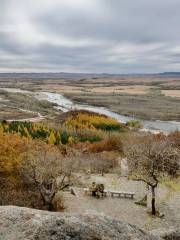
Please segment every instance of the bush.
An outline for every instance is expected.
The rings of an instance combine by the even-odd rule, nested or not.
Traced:
[[[137,120],[131,120],[127,122],[126,125],[127,126],[131,128],[137,129],[142,128],[142,127],[141,123]]]
[[[65,204],[63,195],[59,193],[57,193],[53,200],[53,207],[55,211],[63,211],[65,208]]]
[[[102,137],[100,132],[95,130],[91,130],[87,129],[87,130],[85,129],[81,129],[83,130],[77,130],[76,132],[76,136],[78,140],[78,142],[91,142],[91,143],[100,141],[101,139],[102,141]]]
[[[180,131],[176,131],[172,133],[168,136],[168,138],[173,145],[179,149],[180,149]]]
[[[90,152],[95,153],[106,151],[118,151],[122,152],[123,150],[123,146],[121,141],[119,137],[114,136],[110,136],[110,137],[106,139],[96,143],[92,144],[89,149]]]

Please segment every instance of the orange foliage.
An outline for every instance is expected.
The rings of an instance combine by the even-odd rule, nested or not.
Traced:
[[[172,143],[174,146],[180,149],[180,131],[176,131],[172,133],[168,136],[168,138]]]
[[[28,143],[28,139],[20,137],[19,135],[15,134],[3,134],[1,131],[0,136],[0,173],[3,174],[7,175],[11,175],[15,176],[22,160],[22,154],[25,150],[26,147]]]
[[[166,139],[166,135],[162,134],[164,133],[159,133],[154,135],[153,136],[154,140],[157,141],[165,140]]]
[[[90,145],[89,150],[89,152],[96,153],[106,151],[121,151],[122,153],[123,149],[122,143],[120,139],[120,138],[113,136],[112,136],[107,139],[103,140],[99,142],[96,142]]]

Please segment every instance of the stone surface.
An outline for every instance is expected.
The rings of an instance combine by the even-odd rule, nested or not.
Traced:
[[[68,240],[136,240],[156,240],[161,238],[154,236],[150,235],[139,229],[135,226],[111,219],[104,216],[91,213],[84,214],[80,215],[72,215],[61,213],[54,213],[50,212],[18,207],[10,206],[2,206],[0,209],[0,240]]]
[[[174,228],[166,229],[158,229],[151,231],[151,235],[152,234],[156,236],[160,237],[160,239],[169,240],[180,240],[180,226],[179,229]]]

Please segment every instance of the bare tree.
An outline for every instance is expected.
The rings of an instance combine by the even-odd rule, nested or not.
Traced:
[[[43,203],[44,207],[45,207],[49,210],[53,210],[53,200],[57,192],[62,190],[68,187],[71,182],[72,164],[70,157],[66,157],[62,156],[58,150],[54,147],[50,146],[44,147],[39,146],[35,146],[31,152],[24,156],[24,159],[21,172],[26,182],[34,185],[34,186],[39,192],[41,196]]]
[[[180,157],[180,153],[178,149],[172,146],[170,142],[165,139],[158,140],[153,137],[147,137],[147,136],[139,142],[133,145],[126,149],[126,153],[128,160],[128,164],[130,172],[134,180],[139,181],[143,181],[151,188],[152,198],[152,214],[155,215],[156,213],[156,207],[155,202],[156,198],[155,193],[155,189],[160,181],[167,175],[175,176],[179,167]]]

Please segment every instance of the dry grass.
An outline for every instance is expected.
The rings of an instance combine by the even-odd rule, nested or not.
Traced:
[[[89,91],[95,93],[102,93],[100,94],[105,93],[103,94],[110,93],[119,93],[136,94],[146,94],[147,92],[150,88],[150,86],[136,85],[132,86],[121,86],[105,87],[98,87],[90,89]]]
[[[115,85],[116,86],[101,86],[97,86],[97,84],[92,82],[91,84],[80,84],[80,86],[59,84],[46,84],[42,86],[42,90],[45,91],[49,91],[50,88],[52,92],[53,91],[59,93],[82,93],[88,91],[86,92],[99,93],[105,93],[103,94],[110,93],[120,93],[139,94],[146,94],[147,92],[150,88],[150,86],[138,85],[133,85],[119,86],[115,80]],[[113,83],[114,81],[109,81]]]
[[[65,85],[61,84],[63,85],[55,84],[44,84],[46,85],[42,85],[42,90],[45,91],[49,91],[49,88],[52,92],[53,91],[57,93],[78,93],[83,91],[83,88],[77,86]]]
[[[161,91],[165,96],[176,97],[180,97],[180,90],[161,90]]]
[[[171,190],[175,192],[180,192],[180,177],[179,177],[175,179],[168,178],[165,180],[164,185],[166,186]]]
[[[30,112],[25,112],[15,108],[12,108],[8,106],[7,107],[5,106],[0,106],[0,120],[9,120],[18,119],[16,120],[21,119],[25,119],[37,117],[37,114],[29,113]]]

